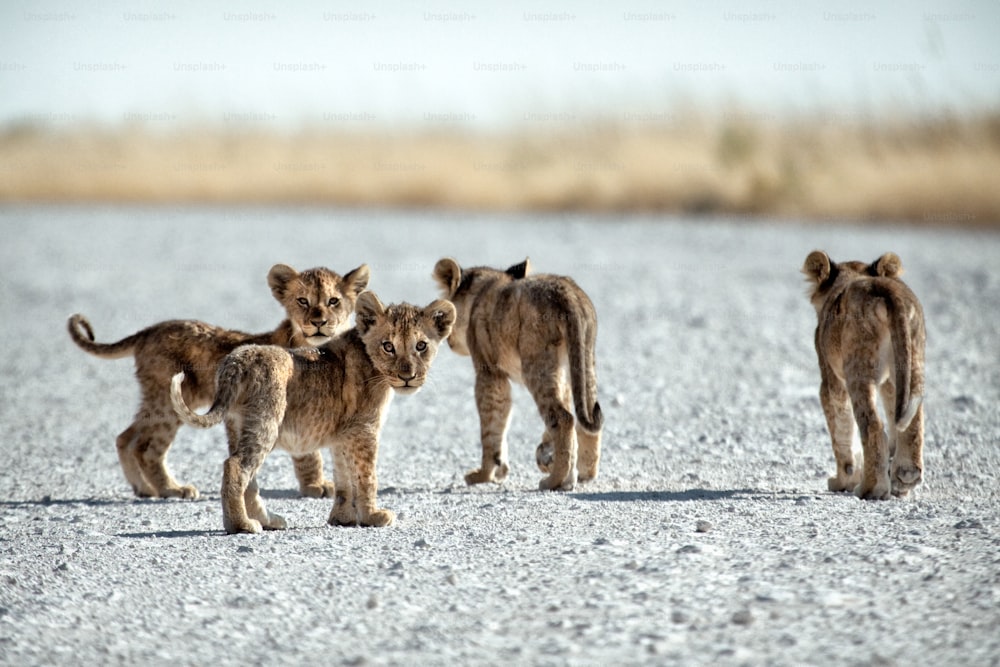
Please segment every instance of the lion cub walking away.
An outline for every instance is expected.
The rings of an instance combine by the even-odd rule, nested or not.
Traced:
[[[224,527],[227,533],[256,533],[264,529],[285,529],[286,523],[280,516],[267,512],[259,496],[256,474],[268,453],[276,446],[298,456],[306,456],[328,446],[333,453],[335,478],[335,502],[327,522],[333,525],[387,526],[395,520],[392,511],[376,508],[376,463],[380,432],[393,393],[410,394],[417,392],[424,383],[440,342],[450,333],[456,315],[453,304],[439,299],[422,310],[408,304],[384,306],[372,292],[365,292],[357,300],[356,328],[315,350],[287,350],[272,346],[245,346],[227,356],[219,367],[217,396],[209,412],[202,416],[191,411],[182,395],[183,372],[173,376],[170,396],[177,414],[189,425],[206,428],[225,420],[230,454],[224,465],[222,494]]]
[[[274,331],[256,335],[229,330],[190,320],[172,320],[153,325],[115,343],[95,344],[91,325],[83,315],[73,315],[68,322],[69,334],[79,347],[96,356],[112,359],[133,355],[141,393],[141,404],[132,424],[117,437],[117,451],[122,469],[136,496],[198,498],[195,486],[178,484],[167,469],[166,456],[181,423],[170,404],[170,382],[173,375],[183,370],[188,378],[184,388],[184,398],[191,406],[204,407],[211,402],[215,393],[216,371],[219,362],[238,346],[246,344],[271,344],[286,347],[319,346],[346,329],[358,295],[368,286],[369,274],[368,265],[362,265],[342,277],[326,268],[313,268],[300,273],[285,264],[276,264],[268,273],[268,282],[274,296],[285,308],[287,317]],[[313,497],[332,496],[333,485],[324,479],[322,455],[315,453],[293,458],[301,494]]]
[[[535,401],[547,429],[536,451],[537,466],[548,475],[540,481],[540,489],[572,489],[578,481],[588,481],[598,475],[603,417],[598,401],[594,354],[597,328],[596,312],[588,296],[570,278],[553,275],[529,275],[528,259],[504,271],[482,267],[462,269],[454,259],[440,259],[434,270],[434,277],[458,310],[457,322],[447,342],[456,353],[471,356],[476,375],[475,396],[481,423],[482,465],[465,476],[468,485],[503,480],[509,472],[506,436],[511,408],[510,379],[525,385]]]
[[[898,256],[888,252],[871,264],[853,261],[834,264],[824,252],[814,251],[808,256],[802,269],[812,285],[810,297],[818,315],[815,343],[821,374],[820,396],[832,441],[838,472],[827,481],[830,491],[853,490],[859,498],[884,499],[890,495],[904,496],[922,480],[924,425],[923,415],[925,328],[922,307],[913,292],[899,279],[903,268]],[[851,449],[855,420],[859,428],[864,457],[862,473],[858,474]],[[881,397],[888,424],[888,438],[877,412],[877,393]]]

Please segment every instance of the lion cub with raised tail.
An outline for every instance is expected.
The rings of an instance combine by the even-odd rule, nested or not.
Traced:
[[[541,444],[536,448],[536,460],[540,469],[549,475],[540,481],[540,489],[572,489],[578,481],[590,480],[598,475],[603,417],[598,400],[594,353],[597,330],[596,312],[590,299],[574,281],[567,277],[543,274],[531,276],[528,260],[504,270],[481,267],[462,269],[456,261],[447,257],[436,264],[434,277],[459,313],[448,343],[455,352],[471,357],[475,370],[475,398],[480,418],[482,453],[481,467],[465,475],[466,484],[504,481],[509,471],[506,437],[511,407],[510,379],[525,385],[533,397],[546,428]]]
[[[830,433],[838,472],[827,481],[830,491],[852,490],[864,499],[886,499],[889,495],[904,496],[922,480],[924,428],[923,401],[926,335],[923,311],[915,294],[898,278],[904,270],[898,256],[888,252],[870,264],[854,261],[835,263],[821,250],[808,255],[802,270],[812,284],[809,296],[818,314],[815,342],[821,377],[820,397]],[[856,468],[851,446],[856,421],[863,449],[863,472]],[[883,429],[876,403],[880,394],[888,423],[888,435]]]
[[[215,393],[216,370],[220,361],[238,346],[246,344],[271,344],[286,347],[319,346],[346,329],[357,297],[367,286],[370,277],[367,265],[362,265],[342,277],[329,269],[320,267],[299,272],[285,264],[276,264],[270,270],[267,280],[275,299],[284,306],[287,317],[274,331],[254,335],[190,320],[172,320],[153,325],[115,343],[96,344],[90,322],[82,315],[73,315],[68,322],[69,334],[77,345],[93,355],[108,359],[133,356],[141,394],[141,404],[131,425],[117,437],[117,450],[122,471],[138,497],[198,498],[195,486],[178,484],[167,468],[166,457],[181,423],[171,407],[169,395],[171,376],[183,370],[189,378],[184,387],[184,397],[188,404],[197,407],[209,406]],[[294,457],[295,471],[303,496],[321,497],[333,494],[333,485],[324,478],[322,456],[316,453]]]
[[[178,415],[189,425],[206,428],[225,420],[230,454],[224,465],[222,490],[223,520],[226,533],[257,533],[264,529],[285,529],[283,518],[266,510],[260,498],[256,476],[267,454],[276,447],[302,457],[328,446],[334,458],[335,500],[328,522],[333,525],[387,526],[395,520],[391,510],[376,508],[376,463],[380,432],[393,392],[412,395],[423,386],[441,340],[450,334],[456,315],[454,305],[441,299],[422,309],[406,304],[383,306],[375,294],[366,291],[357,298],[355,328],[316,349],[287,350],[272,346],[244,346],[227,356],[219,367],[215,401],[205,416],[194,413],[185,403],[182,388],[186,375],[178,373],[171,382],[171,400]]]

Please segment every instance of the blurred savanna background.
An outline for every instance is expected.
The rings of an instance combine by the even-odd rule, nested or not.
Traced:
[[[707,2],[420,4],[392,2],[130,3],[9,2],[0,9],[0,202],[300,203],[357,206],[444,207],[474,210],[644,212],[749,215],[800,220],[893,221],[945,226],[999,227],[1000,214],[1000,4],[939,2]]]

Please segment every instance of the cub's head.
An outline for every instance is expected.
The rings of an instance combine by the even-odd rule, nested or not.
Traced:
[[[899,278],[903,272],[901,260],[897,255],[891,252],[886,253],[870,264],[858,261],[834,263],[825,252],[817,250],[809,254],[802,268],[802,272],[811,284],[809,295],[814,306],[819,309],[834,286],[857,280],[879,277],[886,278]]]
[[[402,394],[411,394],[419,390],[424,383],[440,342],[450,334],[456,315],[455,307],[447,300],[437,300],[422,309],[406,303],[384,306],[373,292],[365,292],[358,297],[356,305],[356,327],[364,343],[367,354],[377,370],[394,390]]]
[[[472,304],[475,298],[491,287],[506,284],[513,280],[519,280],[528,275],[531,269],[529,259],[503,270],[484,267],[477,267],[462,269],[454,259],[445,258],[438,261],[432,274],[442,290],[443,296],[454,303],[457,311],[456,321],[451,334],[448,338],[449,345],[456,353],[468,356],[469,352],[466,338],[468,329]]]
[[[291,267],[283,264],[275,264],[268,273],[268,282],[274,296],[284,307],[296,335],[303,337],[308,345],[320,346],[348,328],[348,320],[358,297],[367,287],[369,279],[368,265],[362,265],[342,277],[329,269],[320,267],[298,272]]]

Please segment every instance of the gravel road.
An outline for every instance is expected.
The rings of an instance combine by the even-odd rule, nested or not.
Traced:
[[[1000,654],[1000,234],[882,226],[642,217],[518,216],[308,209],[0,207],[1,419],[5,465],[0,468],[0,664],[7,665],[492,665],[999,665]],[[224,536],[218,490],[225,450],[223,430],[181,430],[169,457],[175,477],[202,490],[199,501],[134,499],[119,469],[113,440],[130,421],[138,396],[131,360],[103,361],[77,350],[64,331],[69,314],[86,313],[99,340],[111,341],[164,318],[195,318],[248,330],[266,330],[282,319],[264,281],[271,264],[326,265],[341,273],[366,261],[373,272],[370,286],[384,300],[426,304],[438,295],[430,271],[444,254],[467,264],[509,265],[529,255],[536,271],[570,274],[591,295],[599,314],[598,371],[606,424],[601,476],[571,493],[538,492],[534,452],[543,427],[529,396],[518,387],[510,433],[512,473],[504,485],[467,488],[461,477],[480,460],[471,363],[443,347],[422,393],[394,399],[379,457],[380,503],[399,514],[395,526],[379,529],[327,527],[330,500],[299,499],[289,456],[274,452],[258,477],[269,507],[286,517],[290,529],[253,536]],[[837,259],[873,259],[889,249],[902,256],[908,282],[924,304],[928,327],[926,482],[905,500],[867,502],[825,491],[833,461],[820,405],[812,332],[816,321],[798,268],[815,247]]]

